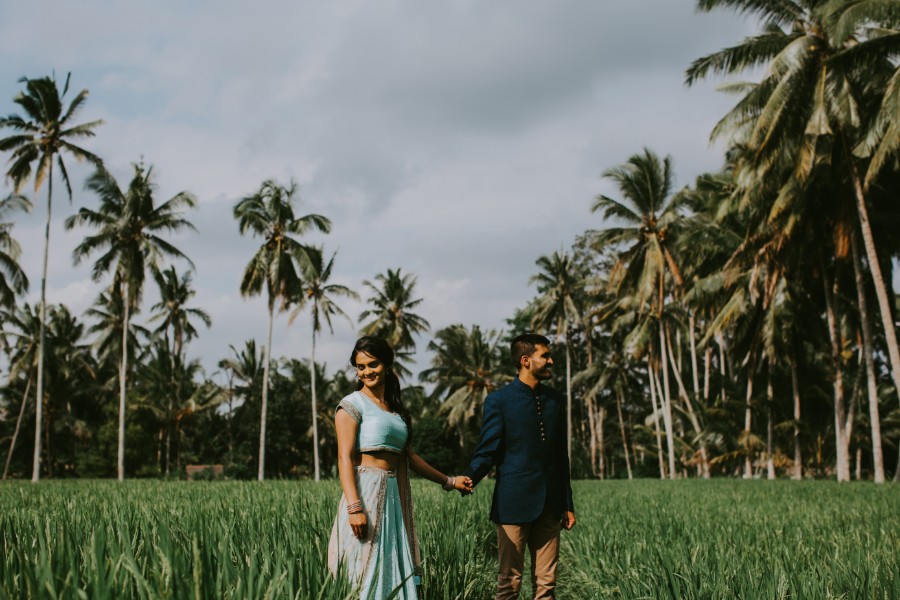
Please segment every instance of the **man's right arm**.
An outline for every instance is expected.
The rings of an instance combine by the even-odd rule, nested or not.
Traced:
[[[487,397],[484,404],[480,443],[466,472],[475,485],[486,475],[496,463],[502,449],[503,431],[503,421],[497,398],[492,394]]]

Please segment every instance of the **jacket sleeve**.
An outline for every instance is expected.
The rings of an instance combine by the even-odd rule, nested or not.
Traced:
[[[496,397],[489,395],[484,402],[483,417],[480,442],[466,473],[476,484],[484,478],[501,457],[503,449],[502,445],[504,424]]]

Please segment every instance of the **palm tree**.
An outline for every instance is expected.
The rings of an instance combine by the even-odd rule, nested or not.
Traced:
[[[900,44],[900,6],[892,0],[847,0],[831,2],[825,9],[836,33],[834,41],[838,44],[850,43],[844,54],[852,60],[860,60],[870,65],[875,61],[880,61],[890,56],[896,57]],[[864,183],[867,190],[890,162],[900,151],[900,88],[900,67],[894,59],[894,70],[886,83],[877,90],[882,93],[880,104],[855,152],[870,159]]]
[[[558,338],[562,338],[565,344],[566,360],[567,428],[568,456],[572,455],[572,413],[571,390],[572,380],[571,357],[572,335],[573,329],[581,323],[583,310],[575,303],[579,290],[583,287],[585,276],[567,253],[554,252],[551,256],[540,256],[535,263],[542,270],[530,278],[530,283],[536,283],[540,295],[536,301],[534,314],[532,320],[532,327],[539,330],[553,328]]]
[[[73,406],[87,397],[93,397],[95,390],[85,384],[95,378],[96,366],[87,346],[82,343],[84,327],[69,311],[65,306],[51,304],[48,308],[45,340],[47,364],[45,393],[42,399],[44,418],[41,434],[44,442],[42,466],[46,475],[52,475],[54,464],[50,444],[50,432],[60,433],[75,426],[76,420],[73,416]],[[10,353],[9,388],[24,389],[17,422],[11,441],[4,470],[4,478],[8,472],[30,391],[35,381],[40,325],[39,312],[26,303],[6,317],[7,333],[15,340]],[[61,417],[54,421],[52,417],[54,413]]]
[[[588,397],[595,398],[612,393],[615,397],[618,420],[627,474],[629,480],[633,479],[633,474],[623,413],[623,404],[628,390],[633,387],[638,378],[636,366],[623,352],[614,350],[601,361],[591,365],[576,375],[575,379],[577,383],[583,383],[592,382],[585,393]]]
[[[759,2],[755,0],[699,0],[698,7],[706,12],[722,7],[757,15],[765,24],[763,33],[740,44],[696,60],[687,71],[688,85],[713,73],[735,74],[768,65],[765,77],[758,85],[733,87],[746,92],[736,106],[713,130],[713,138],[729,132],[747,144],[754,158],[755,181],[777,178],[782,187],[772,210],[779,211],[810,184],[815,169],[822,165],[837,174],[838,189],[852,197],[882,320],[895,388],[900,395],[900,355],[888,292],[870,222],[864,162],[855,154],[874,155],[874,168],[868,175],[871,182],[886,157],[897,151],[896,138],[883,137],[896,131],[896,112],[890,112],[896,101],[897,67],[892,58],[900,48],[900,37],[895,30],[885,35],[879,25],[897,26],[898,8],[894,2],[795,0],[788,2]],[[787,176],[780,176],[785,164],[792,166]],[[880,104],[888,113],[871,108]]]
[[[123,191],[110,173],[101,167],[88,180],[87,189],[97,194],[101,204],[98,210],[82,208],[65,222],[67,230],[82,224],[97,231],[88,236],[72,252],[76,264],[97,251],[102,254],[94,264],[92,276],[96,282],[109,271],[113,272],[113,290],[121,297],[124,310],[122,321],[122,350],[119,374],[119,418],[117,474],[119,482],[124,480],[125,467],[124,462],[126,377],[128,362],[128,330],[131,311],[139,307],[147,268],[159,269],[163,257],[189,259],[179,250],[161,237],[162,233],[177,232],[185,229],[195,230],[194,226],[182,216],[183,210],[195,206],[195,199],[188,192],[181,192],[159,205],[155,204],[152,167],[146,167],[141,163],[134,163],[133,176],[127,189]]]
[[[305,303],[311,302],[312,330],[312,344],[310,364],[311,392],[311,404],[313,427],[314,465],[314,481],[320,481],[320,466],[318,436],[317,411],[316,364],[315,360],[316,336],[322,329],[322,319],[327,324],[329,331],[333,333],[332,317],[339,315],[344,317],[352,324],[351,318],[334,302],[337,296],[358,299],[358,294],[343,285],[329,283],[336,254],[336,252],[325,265],[321,251],[311,256],[303,271],[302,295],[298,300],[298,305],[291,317],[291,322],[298,316]]]
[[[199,308],[190,308],[186,306],[187,302],[196,295],[196,291],[191,287],[192,279],[191,271],[186,271],[179,277],[174,265],[164,270],[152,272],[160,293],[160,301],[150,309],[158,312],[148,321],[162,321],[154,333],[164,335],[168,347],[169,339],[168,330],[172,330],[172,344],[170,348],[173,355],[177,357],[181,356],[184,343],[197,336],[197,331],[190,318],[197,318],[208,327],[213,323],[207,312]]]
[[[67,430],[71,433],[80,428],[77,423],[77,408],[94,403],[98,393],[93,383],[96,379],[97,366],[88,345],[84,343],[84,325],[63,304],[48,306],[46,358],[47,362],[45,404],[44,454],[46,463],[45,474],[52,476],[54,468],[61,465],[64,451],[64,444],[56,443],[56,454],[59,458],[55,460],[51,445],[50,431],[60,434]]]
[[[465,449],[465,433],[478,414],[487,395],[510,377],[503,374],[503,362],[498,348],[499,336],[492,330],[483,333],[477,324],[469,330],[464,325],[455,324],[437,331],[434,338],[428,345],[428,350],[434,353],[430,367],[419,374],[420,381],[436,384],[431,395],[435,398],[442,399],[440,411],[447,416],[448,425],[458,431],[461,449]]]
[[[669,290],[666,282],[668,274],[678,289],[683,285],[680,269],[672,253],[671,240],[680,218],[671,196],[673,178],[671,158],[667,156],[662,160],[651,150],[645,149],[643,153],[634,155],[624,164],[606,171],[603,175],[616,183],[625,200],[621,201],[602,195],[597,197],[592,207],[593,212],[602,211],[604,219],[613,218],[627,222],[627,226],[607,228],[597,234],[594,248],[601,250],[608,246],[616,247],[627,246],[621,253],[610,275],[610,288],[618,296],[623,297],[622,286],[631,291],[639,313],[643,313],[645,305],[649,304],[657,317],[659,330],[659,353],[664,385],[663,412],[667,438],[670,477],[675,478],[675,456],[666,336],[663,317]]]
[[[359,321],[371,318],[369,322],[363,325],[361,333],[365,335],[375,335],[385,338],[395,351],[399,359],[408,359],[415,348],[415,341],[413,336],[428,331],[430,326],[427,320],[412,312],[423,300],[413,296],[417,278],[411,274],[402,274],[400,269],[393,270],[389,268],[384,274],[380,273],[375,276],[375,283],[368,281],[363,282],[374,294],[367,300],[371,307],[360,314]],[[395,370],[399,367],[395,362]]]
[[[134,406],[149,410],[161,424],[160,436],[165,438],[165,460],[161,470],[168,477],[170,473],[172,436],[180,440],[182,423],[185,418],[197,413],[217,407],[227,398],[227,392],[207,381],[199,384],[194,380],[203,372],[198,360],[185,362],[181,356],[172,352],[166,343],[158,341],[153,347],[141,368],[140,376],[141,384]],[[180,468],[180,453],[178,453],[178,464]]]
[[[245,340],[244,348],[240,352],[232,345],[228,345],[233,357],[221,359],[218,363],[218,367],[226,372],[228,379],[228,392],[227,396],[228,410],[228,458],[229,464],[233,463],[234,457],[234,399],[236,395],[246,401],[256,396],[256,391],[260,388],[259,381],[262,369],[261,358],[257,350],[255,340]],[[235,386],[236,381],[240,384]]]
[[[39,308],[41,328],[38,355],[36,392],[39,400],[43,395],[44,353],[46,286],[52,202],[54,158],[58,166],[70,200],[73,195],[63,155],[68,154],[80,161],[85,160],[97,166],[102,164],[100,158],[72,142],[94,136],[94,131],[103,121],[97,120],[77,125],[71,122],[87,98],[88,90],[84,89],[73,98],[68,107],[64,110],[64,98],[69,89],[70,75],[68,73],[61,94],[54,76],[35,79],[22,78],[20,82],[25,83],[26,89],[12,100],[24,110],[26,117],[15,114],[0,119],[0,128],[9,128],[18,132],[0,141],[0,151],[10,151],[12,164],[6,174],[7,179],[12,180],[16,194],[33,173],[35,195],[45,180],[48,184],[47,201],[47,218],[45,228],[40,304]],[[42,406],[38,399],[36,412],[35,441],[32,481],[39,482],[40,472]]]
[[[93,347],[99,360],[103,362],[119,362],[124,351],[128,353],[129,364],[142,352],[142,345],[150,336],[150,332],[146,328],[135,323],[133,317],[141,312],[137,306],[129,312],[129,321],[127,329],[126,344],[123,348],[123,328],[125,309],[123,295],[111,288],[100,293],[92,306],[86,310],[85,315],[95,321],[88,329],[88,333],[94,335]]]
[[[24,376],[26,380],[25,387],[19,412],[5,463],[2,479],[7,479],[9,467],[18,437],[30,390],[35,377],[41,326],[39,315],[31,306],[26,303],[4,316],[5,326],[10,329],[4,329],[4,335],[11,335],[15,340],[12,345],[7,386],[11,387],[12,382]]]
[[[263,481],[264,475],[266,422],[271,344],[275,304],[280,298],[282,311],[298,295],[301,281],[301,268],[310,263],[319,250],[301,243],[291,235],[300,236],[313,229],[328,233],[332,225],[326,217],[316,214],[310,214],[298,217],[293,213],[297,186],[293,180],[286,188],[271,180],[263,182],[258,191],[240,200],[234,207],[234,216],[239,222],[240,231],[242,235],[249,231],[255,236],[263,237],[263,242],[245,269],[240,287],[241,293],[245,297],[259,295],[265,286],[269,319],[264,362],[258,472],[258,480]]]
[[[239,352],[233,345],[228,346],[232,353],[232,358],[226,358],[219,361],[218,366],[226,370],[237,380],[243,384],[240,388],[234,389],[248,401],[256,384],[262,368],[261,359],[256,347],[256,340],[245,340],[244,348]]]
[[[4,221],[0,221],[0,306],[7,307],[14,307],[17,296],[27,291],[29,283],[27,277],[18,262],[21,252],[21,247],[11,235],[12,223]],[[0,219],[4,217],[10,212],[18,210],[30,213],[31,203],[23,196],[14,194],[0,201]]]

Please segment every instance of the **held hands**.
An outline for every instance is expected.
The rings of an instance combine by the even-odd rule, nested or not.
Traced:
[[[471,479],[467,476],[456,476],[454,488],[463,496],[473,493],[474,489],[474,484]]]
[[[446,482],[442,486],[445,491],[449,491],[454,489],[460,492],[461,495],[467,495],[473,492],[474,484],[472,480],[468,476],[462,475],[456,476],[448,476]]]

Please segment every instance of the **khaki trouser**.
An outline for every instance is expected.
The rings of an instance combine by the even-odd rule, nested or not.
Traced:
[[[518,599],[524,566],[524,549],[528,546],[531,558],[531,579],[535,599],[555,599],[556,574],[558,561],[561,520],[545,510],[536,521],[526,524],[501,524],[497,526],[499,570],[496,600]]]

